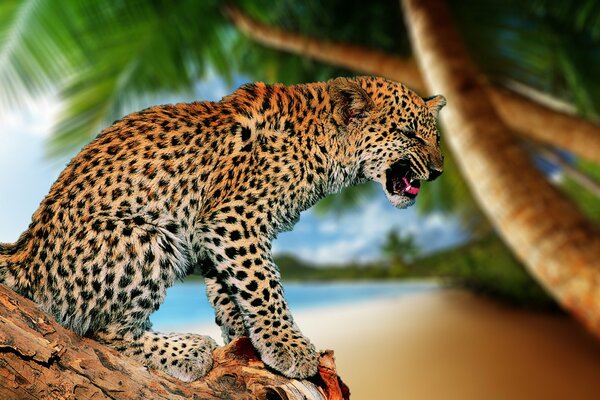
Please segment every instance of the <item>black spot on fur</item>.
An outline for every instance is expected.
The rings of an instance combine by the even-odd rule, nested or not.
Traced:
[[[247,127],[243,126],[241,130],[241,137],[242,141],[246,141],[250,139],[251,135],[251,130]]]

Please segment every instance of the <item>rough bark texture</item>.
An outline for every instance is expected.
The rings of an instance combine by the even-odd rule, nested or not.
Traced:
[[[258,358],[249,340],[245,338],[238,339],[227,346],[216,350],[213,354],[215,365],[206,377],[196,382],[184,383],[161,372],[149,370],[132,360],[87,338],[83,338],[64,328],[37,308],[33,302],[23,298],[4,286],[0,284],[0,399],[7,400],[48,399],[206,399],[283,399],[333,399],[338,400],[349,399],[349,391],[336,374],[332,351],[321,354],[320,376],[313,379],[300,381],[286,378],[269,371]]]
[[[429,88],[432,92],[443,93],[448,99],[448,104],[441,115],[446,131],[445,138],[454,153],[454,157],[480,205],[508,244],[534,275],[564,307],[584,322],[593,333],[600,337],[600,233],[556,190],[544,178],[531,164],[525,150],[521,148],[509,128],[498,115],[487,94],[486,84],[470,59],[443,0],[403,0],[402,3],[414,50]]]
[[[428,92],[420,70],[414,61],[356,45],[320,40],[266,25],[247,16],[237,8],[229,7],[225,11],[238,29],[259,43],[269,47],[312,58],[333,65],[356,71],[382,76],[401,82],[420,92]],[[575,154],[600,164],[600,125],[572,115],[554,110],[513,92],[492,86],[486,86],[485,90],[491,98],[493,104],[504,123],[513,130],[531,139],[569,150]]]

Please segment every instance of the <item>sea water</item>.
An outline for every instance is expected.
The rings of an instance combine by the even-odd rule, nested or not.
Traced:
[[[347,282],[326,283],[314,282],[308,283],[284,282],[285,295],[292,312],[300,310],[315,309],[334,305],[355,303],[368,300],[394,297],[438,289],[439,285],[434,282]],[[158,311],[151,316],[154,331],[168,331],[180,326],[186,326],[214,322],[214,313],[206,298],[205,287],[200,281],[178,283],[168,289],[166,299]]]

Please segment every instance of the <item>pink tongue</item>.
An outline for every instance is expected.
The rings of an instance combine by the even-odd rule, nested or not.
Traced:
[[[419,188],[417,187],[412,187],[406,177],[402,177],[404,184],[405,182],[406,187],[403,191],[413,195],[414,195],[418,194],[419,190]]]

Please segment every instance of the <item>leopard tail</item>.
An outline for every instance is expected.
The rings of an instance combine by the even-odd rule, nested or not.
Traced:
[[[13,268],[19,264],[25,254],[27,253],[31,237],[29,230],[26,230],[15,243],[0,243],[0,283],[4,283],[7,268]]]
[[[13,255],[16,251],[17,245],[16,247],[16,243],[13,244],[9,243],[0,243],[0,260],[2,260],[1,256],[9,256]]]

